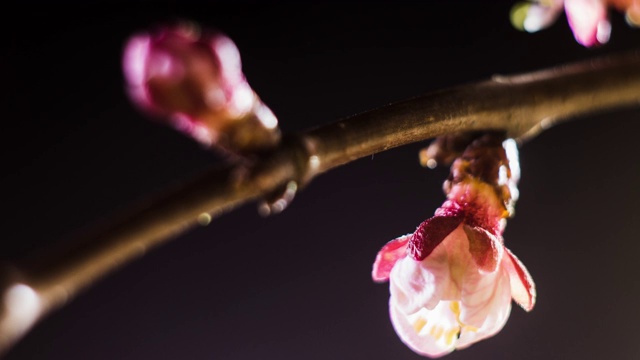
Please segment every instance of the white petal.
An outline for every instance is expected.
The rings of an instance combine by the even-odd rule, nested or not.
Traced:
[[[396,303],[404,312],[409,314],[417,312],[420,308],[433,309],[440,300],[458,300],[460,296],[460,289],[464,277],[470,266],[477,269],[469,251],[469,242],[462,223],[458,228],[449,234],[433,251],[428,257],[421,261],[417,261],[409,256],[397,261],[390,274],[390,292],[396,299]]]
[[[462,306],[461,321],[465,324],[478,328],[482,327],[492,308],[491,304],[494,300],[498,292],[499,281],[499,277],[502,273],[501,268],[494,273],[486,274],[477,273],[467,278],[462,289],[461,304]]]
[[[497,268],[492,272],[485,271],[476,265],[477,262],[468,266],[461,285],[461,303],[462,307],[461,320],[463,323],[476,328],[481,328],[492,310],[491,304],[496,298],[497,294],[501,291],[500,286],[505,286],[500,277],[505,277],[508,281],[508,272],[502,267],[505,249],[500,240],[493,239],[492,244],[496,247],[495,251],[496,255]],[[507,280],[506,286],[509,285]]]
[[[487,303],[484,304],[482,309],[479,313],[483,313],[484,319],[481,326],[476,329],[463,326],[461,334],[456,346],[458,348],[463,348],[483,339],[493,336],[503,328],[507,321],[511,310],[511,290],[509,280],[509,276],[506,270],[501,268],[496,276],[494,292]],[[464,323],[466,313],[472,311],[477,311],[477,309],[469,308],[465,306],[465,298],[463,297],[461,309],[461,319]]]
[[[400,308],[404,313],[414,313],[418,311],[422,308],[433,309],[437,304],[441,297],[436,291],[442,289],[442,285],[447,283],[449,278],[449,270],[446,262],[440,263],[434,262],[430,268],[423,267],[423,262],[419,262],[408,256],[397,261],[390,274],[390,292],[395,301],[396,306]]]
[[[437,357],[445,355],[449,353],[455,349],[457,337],[460,329],[454,313],[450,310],[450,301],[442,301],[431,311],[424,309],[412,314],[407,315],[395,305],[393,296],[390,300],[390,314],[393,325],[401,340],[414,351],[420,354],[432,357]]]
[[[541,4],[532,4],[529,8],[522,27],[528,32],[533,33],[548,27],[556,21],[562,11],[562,1],[553,1],[551,5]]]

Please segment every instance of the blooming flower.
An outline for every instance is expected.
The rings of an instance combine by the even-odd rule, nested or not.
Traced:
[[[275,144],[279,139],[277,120],[268,107],[263,104],[247,82],[241,70],[240,55],[234,43],[223,34],[212,32],[202,32],[194,26],[181,25],[161,28],[154,33],[142,33],[132,37],[125,46],[123,58],[123,68],[130,96],[134,103],[144,111],[169,120],[173,126],[206,146],[215,145],[229,151],[241,153]]]
[[[452,166],[451,175],[445,185],[447,199],[431,218],[419,225],[415,232],[390,241],[378,253],[372,272],[373,279],[379,282],[390,280],[390,315],[392,323],[401,340],[417,353],[432,357],[438,357],[494,335],[504,326],[510,313],[512,298],[527,311],[533,308],[536,296],[534,284],[526,268],[504,245],[502,234],[506,223],[505,219],[513,210],[513,203],[517,198],[516,183],[519,177],[516,146],[513,140],[504,141],[504,149],[499,138],[488,135],[472,142]]]
[[[636,26],[640,25],[640,0],[536,0],[532,1],[519,3],[514,6],[511,17],[513,23],[517,28],[530,32],[536,32],[549,26],[557,19],[564,8],[570,26],[577,41],[581,44],[588,47],[604,44],[608,42],[611,30],[611,26],[607,16],[607,7],[612,6],[625,13],[627,21],[630,25]]]

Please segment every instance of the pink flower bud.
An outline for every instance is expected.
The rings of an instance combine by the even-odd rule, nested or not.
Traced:
[[[565,0],[564,6],[568,21],[573,32],[577,42],[587,47],[590,47],[607,43],[609,40],[611,29],[607,14],[607,5],[605,1],[599,0]]]
[[[123,58],[123,67],[130,97],[139,108],[151,114],[168,120],[174,127],[206,145],[213,145],[237,153],[246,153],[273,146],[280,139],[275,116],[261,101],[248,84],[241,70],[240,55],[234,43],[221,33],[200,33],[196,27],[183,25],[163,28],[153,33],[143,33],[132,37],[125,46]]]

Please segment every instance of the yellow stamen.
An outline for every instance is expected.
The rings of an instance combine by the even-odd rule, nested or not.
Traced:
[[[468,331],[477,332],[479,329],[473,326],[468,325],[463,323],[460,318],[461,311],[460,310],[460,306],[458,301],[452,301],[450,304],[450,308],[456,317],[456,319],[461,328],[461,330],[463,329]]]
[[[427,320],[419,317],[414,323],[413,321],[413,327],[416,333],[419,333],[427,323]]]
[[[460,314],[460,309],[459,302],[457,301],[452,301],[450,304],[450,308],[452,311],[456,316],[456,318],[459,318]]]
[[[445,334],[445,341],[447,345],[451,345],[453,343],[454,339],[458,335],[460,331],[459,327],[458,327],[448,330]]]
[[[436,341],[440,339],[442,336],[444,332],[444,328],[443,328],[439,326],[435,326],[435,327],[431,329],[434,330],[432,335],[435,339]]]

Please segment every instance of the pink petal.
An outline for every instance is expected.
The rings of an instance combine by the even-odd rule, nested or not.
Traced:
[[[421,223],[412,236],[409,243],[409,250],[413,258],[418,261],[425,259],[446,237],[458,227],[463,220],[462,213],[449,216],[435,216]]]
[[[480,270],[487,272],[494,272],[497,268],[502,256],[504,246],[502,245],[501,241],[486,230],[479,227],[470,227],[466,225],[463,228],[469,240],[469,252]]]
[[[496,235],[501,234],[503,226],[500,225],[500,221],[505,215],[504,201],[499,199],[493,186],[482,181],[473,180],[471,181],[462,181],[452,186],[448,196],[449,200],[443,206],[450,202],[455,202],[461,210],[459,211],[464,214],[464,223],[472,227],[480,227]]]
[[[611,26],[607,18],[607,11],[605,2],[601,0],[565,0],[565,10],[569,24],[573,31],[576,40],[581,44],[587,47],[603,44],[609,41]]]
[[[531,311],[535,305],[536,297],[536,292],[535,285],[531,276],[524,265],[520,261],[509,249],[505,248],[507,256],[504,257],[503,263],[509,274],[511,286],[511,294],[514,300],[526,311]]]
[[[238,49],[233,41],[227,37],[219,34],[218,35],[209,39],[209,45],[220,66],[221,77],[223,77],[227,83],[235,85],[246,82],[246,80],[242,71],[242,66],[240,54]]]
[[[406,250],[408,242],[412,234],[407,234],[389,242],[379,251],[373,264],[372,277],[375,282],[384,282],[388,280],[392,269],[398,260],[406,256]]]
[[[158,116],[165,115],[161,109],[157,109],[150,100],[145,84],[147,80],[147,65],[149,58],[151,39],[149,35],[143,34],[131,37],[125,47],[123,53],[123,71],[128,84],[128,92],[134,104],[142,110]]]
[[[151,41],[148,35],[138,35],[132,37],[127,43],[123,52],[123,70],[126,78],[130,85],[143,86],[146,80],[146,73],[145,68],[148,57],[150,43]]]

